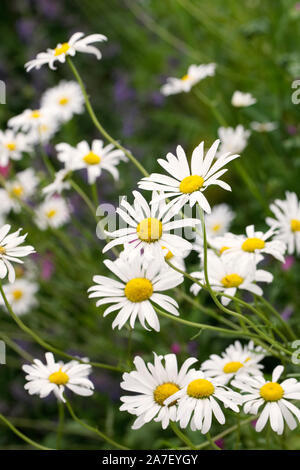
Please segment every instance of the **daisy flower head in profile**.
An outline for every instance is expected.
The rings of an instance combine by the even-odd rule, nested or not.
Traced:
[[[184,250],[181,255],[175,255],[169,250],[165,247],[162,247],[163,252],[165,261],[169,262],[174,266],[178,268],[183,271],[187,270],[186,269],[185,262],[185,258],[189,255],[191,250]]]
[[[170,176],[154,173],[149,176],[142,179],[138,184],[141,189],[162,191],[164,193],[158,198],[173,199],[168,203],[168,207],[173,207],[174,212],[178,212],[187,202],[192,208],[197,202],[205,212],[210,213],[211,209],[209,204],[203,193],[209,186],[216,185],[221,187],[226,190],[231,191],[231,187],[226,183],[219,179],[228,170],[223,168],[229,162],[239,157],[239,155],[232,155],[229,153],[222,154],[215,163],[213,163],[220,141],[216,140],[204,156],[204,142],[201,142],[193,151],[190,166],[184,150],[181,146],[177,146],[176,153],[177,157],[171,153],[167,153],[166,160],[158,159],[158,163],[165,169]]]
[[[218,256],[211,249],[208,253],[208,259],[207,263],[208,267],[208,274],[209,282],[213,290],[217,292],[222,292],[229,296],[235,296],[237,290],[245,290],[259,296],[263,296],[263,290],[255,282],[265,282],[270,283],[273,279],[273,275],[266,271],[256,268],[256,264],[252,261],[246,258],[239,259],[241,258],[239,256],[229,257]],[[205,284],[205,277],[204,272],[194,272],[190,274]],[[198,284],[194,283],[191,287],[191,292],[195,295],[197,295],[201,288]],[[222,295],[221,300],[222,304],[226,306],[230,303],[231,299]]]
[[[256,103],[257,101],[252,95],[251,93],[245,93],[238,90],[234,92],[231,100],[231,104],[235,107],[247,107],[252,105]]]
[[[45,355],[46,361],[45,365],[40,359],[34,359],[33,365],[23,365],[22,368],[26,374],[25,378],[27,382],[24,387],[30,395],[36,394],[43,398],[47,397],[52,391],[59,401],[65,402],[64,392],[67,388],[76,394],[83,396],[91,396],[94,392],[94,384],[87,378],[91,371],[91,366],[88,364],[84,364],[74,360],[64,364],[63,362],[56,362],[52,353],[48,351]]]
[[[133,360],[136,370],[129,373],[123,373],[123,381],[120,385],[123,390],[135,393],[128,396],[122,396],[121,400],[123,403],[120,408],[121,411],[126,411],[137,416],[137,417],[131,429],[138,429],[147,423],[154,419],[155,422],[160,422],[163,429],[166,429],[170,421],[176,421],[177,409],[176,400],[171,402],[168,406],[164,405],[165,400],[177,392],[189,382],[189,378],[194,369],[189,368],[198,360],[195,358],[189,358],[184,362],[178,371],[177,359],[175,354],[168,354],[164,356],[159,356],[154,353],[154,363],[145,363],[141,357],[137,356]]]
[[[57,44],[57,46],[53,49],[48,48],[46,52],[38,53],[35,59],[31,60],[24,65],[27,72],[35,68],[40,69],[42,65],[48,64],[49,68],[53,70],[56,69],[55,64],[56,62],[65,63],[67,56],[75,56],[77,52],[89,53],[95,55],[98,60],[101,59],[102,55],[99,49],[92,45],[93,43],[106,41],[107,37],[101,34],[92,34],[84,37],[84,33],[80,32],[75,32],[67,42]]]
[[[250,123],[250,126],[254,131],[262,133],[269,132],[271,132],[277,129],[278,128],[278,124],[275,122],[265,122],[261,123],[256,121],[254,121]]]
[[[147,324],[156,331],[160,331],[160,326],[155,307],[164,309],[170,314],[177,316],[179,315],[177,302],[170,296],[164,294],[161,292],[174,288],[183,282],[183,276],[166,265],[162,266],[161,263],[154,259],[148,262],[141,255],[134,258],[129,258],[125,255],[113,262],[105,259],[104,263],[109,270],[119,279],[118,281],[101,275],[97,275],[93,277],[94,285],[88,289],[89,294],[89,298],[100,298],[96,303],[97,307],[108,304],[113,304],[104,311],[103,316],[105,317],[112,312],[119,311],[112,324],[112,328],[118,327],[119,331],[128,320],[132,329],[134,328],[137,318],[143,327],[148,330]]]
[[[222,237],[218,237],[212,241],[213,246],[217,248],[223,256],[228,256],[237,255],[240,257],[248,258],[257,263],[259,255],[270,255],[283,263],[284,261],[284,254],[286,250],[286,245],[282,241],[271,239],[276,234],[276,230],[271,228],[265,234],[261,231],[255,231],[254,225],[250,225],[246,227],[246,235],[235,235],[231,233],[226,234]]]
[[[3,287],[4,292],[7,299],[15,314],[17,315],[21,315],[29,313],[38,303],[36,297],[39,288],[37,283],[33,282],[26,279],[16,279],[14,283],[5,285]],[[0,304],[5,306],[3,299],[0,298]]]
[[[84,109],[84,98],[80,87],[78,83],[74,81],[68,81],[62,80],[58,85],[47,90],[43,95],[41,99],[41,107],[46,108],[53,109],[53,111],[62,122],[67,122],[72,118],[74,114],[79,114],[83,113]]]
[[[300,383],[294,378],[288,378],[279,383],[278,381],[284,370],[283,366],[279,365],[273,371],[271,381],[266,380],[263,376],[250,377],[241,375],[232,381],[232,385],[239,389],[242,394],[243,402],[243,412],[255,415],[260,412],[260,415],[256,422],[256,431],[260,433],[269,421],[273,431],[279,435],[283,434],[285,422],[290,430],[295,429],[300,421],[300,409],[293,404],[290,400],[300,400]]]
[[[265,222],[272,228],[276,230],[275,238],[283,242],[287,245],[287,250],[289,254],[295,253],[300,254],[300,203],[296,193],[287,191],[285,200],[276,199],[273,204],[270,205],[270,209],[276,218],[268,217]]]
[[[207,375],[216,379],[221,383],[228,384],[234,377],[238,377],[240,374],[253,376],[262,375],[261,369],[263,368],[263,365],[258,363],[265,357],[265,353],[259,345],[255,347],[253,341],[250,341],[247,345],[242,345],[239,341],[235,341],[234,343],[227,347],[221,356],[214,354],[211,355],[208,360],[204,361],[201,365],[201,370]]]
[[[7,213],[11,211],[11,210],[16,213],[20,212],[22,208],[22,202],[28,201],[35,193],[38,185],[39,184],[39,180],[35,172],[32,168],[27,168],[27,169],[16,174],[12,180],[6,182],[4,189],[0,189],[0,195],[2,207],[2,210]]]
[[[227,152],[240,154],[246,147],[251,133],[250,131],[245,129],[242,125],[238,125],[236,128],[228,127],[221,127],[218,129],[218,133],[221,143],[219,150],[216,156],[216,158]]]
[[[21,160],[22,156],[24,152],[31,152],[31,148],[29,139],[25,134],[21,133],[15,133],[12,129],[8,129],[5,131],[0,131],[0,166],[7,166],[10,160]]]
[[[52,198],[55,195],[60,195],[64,190],[68,190],[71,186],[67,179],[70,174],[70,170],[68,168],[64,168],[55,173],[54,180],[53,182],[46,186],[42,189],[43,194],[46,196],[46,199]]]
[[[210,64],[190,65],[188,69],[186,74],[181,78],[177,78],[169,77],[166,84],[161,87],[161,93],[166,96],[180,93],[185,92],[189,92],[193,86],[197,84],[200,81],[209,76],[214,76],[215,72],[216,64],[211,62]]]
[[[64,225],[69,222],[70,218],[71,209],[67,202],[61,197],[52,196],[47,199],[42,203],[35,209],[35,220],[36,224],[41,230],[45,230],[49,228],[55,229],[60,227]]]
[[[158,194],[155,191],[152,196],[152,201],[149,205],[143,196],[137,191],[133,191],[134,201],[132,206],[127,202],[125,196],[121,201],[120,206],[116,211],[122,220],[127,224],[127,228],[122,228],[113,232],[104,232],[110,237],[114,239],[105,246],[103,252],[107,251],[113,247],[120,244],[124,245],[126,251],[133,254],[140,253],[143,249],[143,256],[149,259],[152,258],[163,261],[166,254],[166,250],[175,256],[181,257],[184,252],[191,250],[192,246],[190,242],[178,235],[170,233],[171,230],[180,230],[184,227],[194,227],[201,222],[197,219],[187,218],[172,220],[174,217],[174,211],[168,209],[167,205],[163,199],[157,202],[154,202]]]
[[[0,228],[0,279],[4,279],[8,273],[8,279],[11,284],[15,281],[15,271],[11,263],[13,262],[22,264],[24,262],[19,259],[27,256],[35,252],[34,248],[30,245],[26,246],[21,246],[25,240],[28,234],[20,235],[21,228],[15,232],[9,234],[11,227],[8,223]]]
[[[199,430],[203,434],[208,433],[211,427],[213,415],[220,424],[225,424],[225,417],[219,402],[221,402],[223,406],[239,413],[239,405],[242,403],[240,394],[232,390],[214,378],[207,377],[203,372],[194,370],[189,375],[189,379],[182,388],[173,395],[165,400],[164,404],[168,406],[174,401],[178,402],[177,419],[181,428],[186,428],[190,422],[191,431]]]
[[[92,185],[101,174],[103,170],[107,170],[117,181],[119,177],[119,173],[116,167],[121,161],[127,161],[127,158],[122,150],[115,148],[113,144],[109,144],[105,146],[102,140],[97,139],[93,141],[90,146],[85,140],[77,144],[76,151],[71,150],[69,158],[72,163],[72,168],[77,170],[85,169],[87,170],[88,182]],[[62,158],[68,159],[66,153],[67,147],[62,147],[61,145],[60,149],[64,149]]]

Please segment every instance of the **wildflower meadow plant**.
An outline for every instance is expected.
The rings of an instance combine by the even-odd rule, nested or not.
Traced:
[[[297,300],[297,288],[290,273],[283,269],[286,254],[300,256],[300,196],[287,185],[285,195],[273,183],[272,195],[262,194],[249,168],[248,150],[254,140],[276,135],[280,123],[270,114],[261,115],[255,110],[263,98],[253,84],[244,92],[237,90],[226,67],[216,62],[189,64],[183,78],[167,78],[158,92],[165,96],[164,107],[172,106],[172,100],[182,100],[182,110],[197,95],[215,120],[213,133],[206,135],[199,126],[197,141],[181,137],[179,118],[175,143],[156,150],[155,155],[140,156],[138,147],[131,151],[123,136],[114,137],[106,130],[105,115],[93,109],[93,95],[101,89],[87,91],[85,83],[89,71],[80,68],[81,60],[91,67],[109,74],[109,61],[98,61],[111,42],[104,34],[76,32],[27,62],[25,68],[28,73],[51,75],[54,85],[35,97],[25,110],[19,110],[0,132],[0,165],[8,167],[8,173],[0,176],[0,308],[3,320],[0,335],[15,355],[14,366],[24,403],[37,408],[43,399],[41,422],[35,427],[33,417],[27,430],[19,432],[17,420],[1,406],[0,423],[6,425],[27,444],[38,449],[64,449],[70,444],[72,432],[77,432],[95,448],[112,449],[157,448],[218,449],[217,440],[223,438],[223,447],[233,449],[262,448],[262,435],[270,448],[287,448],[300,430],[300,365],[293,360],[293,344],[299,336],[299,323],[294,314],[286,320],[279,312]],[[228,125],[221,113],[218,98],[212,102],[204,93],[213,94],[219,74],[224,72],[228,80],[220,92],[224,104],[234,118]],[[58,415],[57,439],[43,439],[42,428],[52,414]],[[249,200],[249,207],[259,206],[258,215],[253,216],[247,205],[239,202],[241,193]],[[76,121],[84,123],[70,139],[68,125]],[[42,259],[51,260],[51,268],[45,278]],[[280,305],[277,294],[281,289],[287,305]],[[102,241],[95,236],[96,226],[102,227]],[[189,351],[191,337],[197,346],[193,355]],[[75,420],[76,427],[64,426],[64,420]],[[85,131],[85,123],[89,119],[94,132]],[[284,275],[288,281],[288,289],[284,288]],[[144,436],[149,432],[151,436],[145,444]],[[7,373],[1,365],[0,374]],[[27,406],[20,409],[26,415]]]

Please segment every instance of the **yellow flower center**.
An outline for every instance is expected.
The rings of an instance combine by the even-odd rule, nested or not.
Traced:
[[[23,291],[19,289],[17,289],[12,292],[13,298],[13,299],[17,301],[18,300],[20,300],[23,296]]]
[[[6,147],[10,150],[12,151],[16,149],[16,144],[13,142],[8,142],[7,144],[6,142]]]
[[[6,253],[6,249],[2,246],[0,244],[0,255],[2,255]]]
[[[62,54],[66,54],[67,52],[70,48],[69,44],[67,43],[68,42],[64,43],[60,46],[55,48],[54,53],[55,56],[58,56]]]
[[[142,302],[149,299],[153,293],[153,286],[150,280],[143,278],[134,278],[127,282],[125,287],[124,292],[129,301],[136,303],[137,302]]]
[[[225,365],[223,369],[223,372],[227,374],[235,373],[236,372],[241,368],[243,367],[243,365],[242,363],[237,361],[233,361],[226,364]]]
[[[284,391],[281,385],[276,382],[270,382],[263,385],[260,389],[260,396],[266,401],[276,401],[280,400],[283,396],[284,395]]]
[[[186,74],[180,79],[183,81],[185,81],[189,79],[189,75],[187,74]]]
[[[242,245],[242,249],[247,252],[252,252],[252,253],[257,249],[263,249],[265,246],[265,242],[262,240],[256,237],[252,237],[254,238],[249,238],[244,241]]]
[[[11,196],[14,197],[20,198],[23,194],[24,191],[23,188],[19,185],[13,187],[10,193]]]
[[[65,385],[67,384],[69,380],[69,376],[64,372],[63,373],[62,368],[60,368],[59,371],[52,373],[48,378],[49,382],[58,385]]]
[[[46,214],[46,216],[50,219],[54,217],[56,215],[57,211],[56,209],[50,209]]]
[[[225,251],[229,249],[230,248],[226,246],[222,246],[224,247],[221,247],[219,252],[220,254],[220,255]]]
[[[61,97],[63,98],[59,99],[59,104],[63,106],[67,104],[69,102],[69,98],[65,97]]]
[[[215,388],[211,382],[205,379],[197,379],[189,383],[189,384],[187,388],[187,394],[192,397],[200,399],[208,397],[214,393]]]
[[[165,259],[168,260],[172,259],[174,255],[173,254],[169,249],[168,251],[165,255]],[[167,248],[163,246],[162,249],[166,249]]]
[[[212,229],[214,232],[218,232],[221,228],[221,224],[215,224],[212,228]]]
[[[179,188],[182,193],[189,194],[200,189],[203,186],[204,182],[204,178],[198,175],[193,175],[191,176],[185,177],[181,182]]]
[[[291,230],[294,232],[300,231],[300,220],[294,219],[292,219],[290,223],[291,227]]]
[[[88,154],[83,157],[84,162],[88,164],[89,165],[95,165],[100,163],[101,159],[98,155],[91,151]]]
[[[149,243],[154,242],[161,238],[162,234],[162,225],[161,221],[155,218],[150,217],[143,220],[139,223],[136,230],[137,230],[137,234],[140,239],[141,240]]]
[[[221,283],[222,283],[224,287],[229,288],[233,287],[237,287],[243,282],[243,278],[237,274],[235,273],[231,274],[229,274],[222,278]]]
[[[175,393],[179,391],[179,387],[176,384],[172,383],[164,383],[164,384],[157,386],[154,392],[154,399],[159,405],[163,406],[165,400]],[[168,406],[171,406],[173,405],[177,402],[175,401]]]
[[[33,112],[32,110],[31,117],[34,119],[36,119],[41,117],[41,114],[39,110],[34,110]]]

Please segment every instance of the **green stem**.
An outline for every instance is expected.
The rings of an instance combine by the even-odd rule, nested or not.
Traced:
[[[196,447],[190,440],[178,427],[174,422],[170,421],[170,426],[173,431],[177,437],[191,449],[196,450]]]
[[[74,420],[75,421],[83,427],[91,431],[96,434],[103,440],[117,448],[123,450],[130,450],[129,448],[122,445],[118,443],[102,432],[98,429],[94,427],[87,424],[79,418],[76,415],[68,400],[66,400],[66,405],[70,414]]]
[[[31,445],[32,446],[40,450],[54,450],[54,449],[43,446],[34,441],[29,438],[16,428],[15,427],[12,423],[1,414],[0,415],[0,420],[7,426],[19,437],[24,441]]]
[[[70,360],[75,360],[81,363],[87,364],[79,358],[70,355],[54,347],[45,341],[41,338],[36,333],[23,323],[23,322],[13,311],[8,301],[3,289],[1,281],[0,282],[0,292],[1,294],[7,309],[13,319],[20,328],[31,337],[46,350],[51,351],[57,354]],[[114,366],[96,362],[89,362],[88,364],[92,365],[92,366],[119,372],[125,372],[125,370],[121,368]]]
[[[209,432],[206,435],[207,438],[212,448],[216,450],[221,450],[215,443],[211,436]]]
[[[75,190],[82,199],[86,204],[95,218],[96,222],[98,222],[96,214],[96,208],[90,199],[78,184],[72,179],[69,180],[69,181],[74,190]]]
[[[297,337],[290,327],[287,322],[285,322],[279,313],[264,297],[261,297],[259,298],[266,306],[275,316],[283,325],[293,341],[297,339]]]
[[[58,401],[58,413],[59,419],[57,433],[57,438],[56,445],[57,449],[61,449],[61,444],[64,428],[64,407],[63,403],[59,400]]]
[[[124,153],[129,159],[138,169],[144,176],[149,176],[149,174],[136,158],[124,147],[120,143],[110,136],[110,135],[103,127],[100,123],[94,111],[92,106],[84,84],[78,71],[70,57],[68,55],[67,61],[77,81],[81,88],[84,97],[86,108],[91,119],[95,126],[104,137],[116,147],[123,151]]]

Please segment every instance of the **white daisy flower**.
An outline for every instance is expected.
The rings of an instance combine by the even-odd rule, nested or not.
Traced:
[[[211,355],[208,360],[204,361],[201,365],[201,370],[207,375],[216,379],[221,383],[227,384],[235,377],[239,377],[239,374],[256,376],[263,374],[260,370],[264,366],[258,363],[265,357],[265,353],[259,345],[255,347],[253,341],[251,341],[246,345],[242,345],[239,341],[235,341],[234,343],[227,347],[221,356],[214,354]]]
[[[213,206],[211,214],[205,216],[205,224],[207,237],[208,239],[223,235],[229,230],[231,223],[235,216],[235,214],[232,210],[229,205],[224,203],[217,205]]]
[[[85,140],[77,144],[76,149],[72,148],[72,147],[68,149],[65,144],[62,143],[55,147],[62,152],[58,157],[70,163],[72,169],[77,170],[85,168],[87,170],[88,182],[92,185],[101,174],[102,170],[106,170],[112,175],[115,180],[118,180],[119,174],[116,166],[122,161],[127,161],[127,158],[122,150],[115,148],[113,144],[109,144],[105,146],[103,141],[97,139],[92,142],[91,147]],[[65,152],[70,151],[69,155]]]
[[[273,131],[278,128],[278,124],[275,122],[266,122],[262,123],[254,121],[250,123],[250,126],[254,131],[262,133],[266,132],[270,132]]]
[[[27,234],[19,236],[21,229],[20,229],[15,232],[8,234],[11,228],[11,227],[8,223],[0,228],[0,279],[4,279],[8,273],[8,279],[11,284],[15,281],[15,271],[11,263],[14,262],[22,264],[24,262],[19,259],[35,252],[34,248],[31,246],[19,246],[23,243],[27,236]]]
[[[41,230],[45,230],[48,228],[52,228],[56,229],[66,224],[70,219],[70,208],[66,201],[62,198],[58,197],[51,197],[47,199],[35,209],[35,215],[36,213],[35,222]]]
[[[31,282],[26,279],[17,279],[14,283],[5,285],[3,287],[4,292],[11,307],[16,315],[22,315],[30,312],[33,308],[37,306],[36,294],[39,288],[38,283]],[[0,304],[4,306],[4,300],[0,297]]]
[[[276,217],[274,218],[268,217],[265,222],[273,229],[277,231],[275,238],[283,242],[287,245],[288,253],[291,254],[295,253],[300,254],[300,203],[296,194],[291,192],[287,191],[285,200],[276,199],[273,204],[270,205],[270,209]]]
[[[216,64],[214,63],[209,63],[211,64],[193,65],[189,66],[187,73],[180,79],[171,77],[167,78],[167,83],[161,87],[161,93],[166,96],[176,94],[183,92],[189,92],[193,86],[197,84],[200,81],[209,76],[214,76],[215,72]]]
[[[262,377],[258,377],[240,376],[232,381],[232,384],[242,392],[244,392],[243,399],[244,406],[243,409],[245,413],[256,415],[262,406],[264,406],[256,423],[256,431],[261,432],[269,420],[272,430],[280,435],[283,434],[285,422],[290,430],[296,429],[298,423],[293,416],[295,416],[300,424],[300,409],[295,406],[290,400],[300,400],[300,383],[294,378],[289,378],[280,383],[277,382],[284,370],[283,366],[279,365],[273,370],[271,382],[266,380]]]
[[[91,366],[88,364],[83,364],[73,360],[70,362],[65,364],[62,362],[55,362],[54,356],[50,351],[45,354],[46,360],[46,364],[35,358],[32,365],[24,365],[22,368],[26,374],[26,378],[27,382],[24,387],[30,395],[36,394],[43,398],[47,397],[52,391],[59,401],[65,402],[64,393],[65,389],[68,389],[77,394],[83,396],[89,396],[93,394],[94,386],[92,382],[87,377],[91,371]]]
[[[40,133],[44,126],[50,125],[52,121],[57,119],[52,110],[47,108],[34,109],[36,110],[28,109],[24,110],[22,113],[9,119],[8,124],[9,127],[13,128],[14,131],[21,130],[25,132],[29,132],[33,131],[36,133]]]
[[[0,166],[7,166],[10,160],[21,160],[23,152],[28,152],[32,151],[29,140],[27,136],[21,133],[15,133],[13,130],[9,129],[5,131],[0,131]]]
[[[213,244],[213,241],[215,238],[225,234],[229,230],[231,223],[235,216],[235,214],[227,204],[223,203],[218,205],[213,206],[211,214],[205,214],[205,223],[207,239],[209,244]],[[193,249],[198,252],[200,258],[202,261],[204,254],[204,250],[202,230],[200,226],[199,231],[195,235],[195,242],[193,245]]]
[[[154,353],[154,364],[150,363],[146,364],[142,358],[137,355],[134,360],[135,371],[123,374],[123,381],[120,385],[123,390],[136,393],[135,395],[123,396],[120,398],[123,403],[120,408],[121,411],[126,411],[137,416],[137,417],[131,429],[138,429],[153,419],[157,422],[161,422],[162,428],[166,429],[170,421],[176,421],[176,416],[177,410],[176,401],[171,402],[169,406],[164,406],[164,401],[182,388],[189,380],[189,378],[194,369],[188,369],[198,360],[194,358],[190,358],[186,360],[178,371],[177,359],[175,354],[168,354],[164,356],[159,356]]]
[[[185,152],[181,146],[176,147],[177,157],[170,153],[166,155],[167,160],[158,159],[158,162],[171,176],[154,173],[149,176],[142,179],[138,184],[141,189],[162,191],[165,193],[159,198],[174,198],[168,205],[170,207],[174,206],[174,212],[179,211],[188,201],[192,208],[197,202],[205,212],[210,213],[211,209],[209,204],[203,193],[210,185],[217,185],[226,190],[231,191],[230,185],[219,179],[228,169],[219,170],[225,165],[239,156],[226,153],[220,156],[216,162],[212,164],[216,154],[220,141],[217,139],[204,156],[204,142],[202,142],[193,150],[190,168]]]
[[[46,200],[50,198],[56,194],[60,194],[65,190],[70,189],[70,184],[66,179],[70,173],[70,171],[68,168],[64,168],[55,173],[54,180],[53,182],[42,189],[43,194],[47,195],[46,196]]]
[[[47,90],[43,95],[41,99],[41,107],[46,108],[53,109],[53,111],[62,122],[66,122],[70,120],[74,114],[79,114],[83,113],[84,109],[84,98],[80,87],[78,83],[74,81],[67,81],[63,80],[58,85]]]
[[[20,202],[24,202],[31,198],[35,194],[37,187],[39,183],[39,180],[35,172],[32,168],[28,168],[23,171],[16,174],[13,180],[5,182],[5,188],[0,190],[0,195],[2,207],[3,212],[9,213],[11,210],[18,214],[21,210],[22,206]]]
[[[73,171],[73,169],[77,169],[74,162],[76,154],[77,149],[69,144],[63,142],[58,144],[55,147],[57,153],[57,157],[60,162],[64,163],[66,169],[70,170],[68,171]]]
[[[31,128],[27,135],[30,142],[34,145],[43,144],[47,144],[52,138],[59,129],[60,122],[56,114],[52,114],[52,109],[48,121]]]
[[[171,297],[160,292],[174,288],[183,282],[183,276],[171,268],[162,265],[154,259],[148,263],[143,257],[139,256],[132,259],[123,256],[115,261],[105,260],[104,263],[108,269],[114,273],[121,281],[117,281],[104,276],[97,275],[93,277],[93,281],[97,284],[89,288],[89,298],[101,298],[96,303],[97,307],[107,304],[114,304],[104,310],[103,317],[114,311],[120,311],[111,325],[113,329],[118,326],[119,331],[123,326],[130,319],[130,325],[133,329],[137,318],[138,318],[144,329],[148,329],[145,322],[156,331],[160,331],[160,324],[153,303],[175,316],[179,315],[177,302]]]
[[[252,93],[244,93],[238,90],[234,92],[234,93],[231,100],[231,104],[236,107],[247,107],[252,105],[256,103],[258,101],[250,94]]]
[[[256,295],[263,296],[263,290],[254,282],[265,282],[270,283],[273,279],[273,275],[265,270],[257,269],[254,262],[246,258],[240,259],[240,256],[230,257],[217,256],[213,251],[209,251],[207,264],[208,268],[208,274],[209,282],[213,290],[219,292],[223,292],[227,295],[234,296],[237,290],[237,289],[246,290]],[[205,279],[204,272],[194,272],[190,274],[205,284]],[[191,287],[191,292],[195,295],[197,295],[201,288],[198,284],[194,283]],[[225,297],[221,297],[221,301],[223,305],[228,305],[232,299]]]
[[[134,199],[133,205],[130,205],[124,197],[121,201],[120,206],[116,211],[129,227],[120,229],[113,232],[104,232],[110,237],[115,238],[107,244],[103,250],[104,253],[116,245],[123,244],[126,251],[134,254],[143,252],[145,257],[163,260],[166,250],[170,251],[174,256],[182,256],[184,252],[192,248],[192,244],[178,235],[172,234],[169,232],[174,229],[181,229],[184,227],[194,227],[201,222],[197,219],[187,218],[170,221],[174,216],[174,210],[169,210],[164,201],[153,202],[157,195],[154,192],[152,201],[149,205],[142,195],[137,191],[133,191]]]
[[[216,156],[217,159],[220,154],[221,155],[227,152],[240,154],[246,147],[251,133],[250,131],[245,129],[242,125],[238,125],[236,128],[228,127],[221,127],[218,129],[218,133],[221,143],[219,150]]]
[[[235,235],[231,233],[227,233],[222,237],[218,237],[211,241],[212,246],[218,249],[224,256],[237,255],[248,258],[258,263],[258,255],[262,255],[267,254],[272,256],[283,263],[284,261],[284,254],[286,250],[286,245],[282,241],[269,239],[277,233],[274,229],[270,229],[265,233],[259,231],[255,231],[254,225],[250,225],[246,227],[246,235]]]
[[[186,428],[189,423],[192,431],[200,430],[202,434],[208,433],[211,427],[213,415],[221,425],[225,423],[225,416],[218,402],[221,401],[225,407],[239,413],[239,406],[241,403],[241,395],[220,383],[215,378],[206,377],[202,371],[193,371],[189,376],[189,382],[180,390],[170,397],[165,400],[164,404],[168,405],[176,400],[178,404],[177,419],[181,428]]]
[[[75,56],[76,52],[80,52],[94,54],[99,61],[102,55],[99,49],[91,45],[96,42],[102,42],[107,40],[107,37],[101,34],[94,34],[84,37],[84,33],[78,32],[71,36],[71,37],[66,43],[60,43],[53,49],[48,48],[46,52],[38,53],[35,59],[31,60],[24,65],[27,72],[34,68],[39,69],[42,65],[48,64],[51,70],[57,69],[54,65],[56,61],[63,63],[65,62],[67,56]]]

